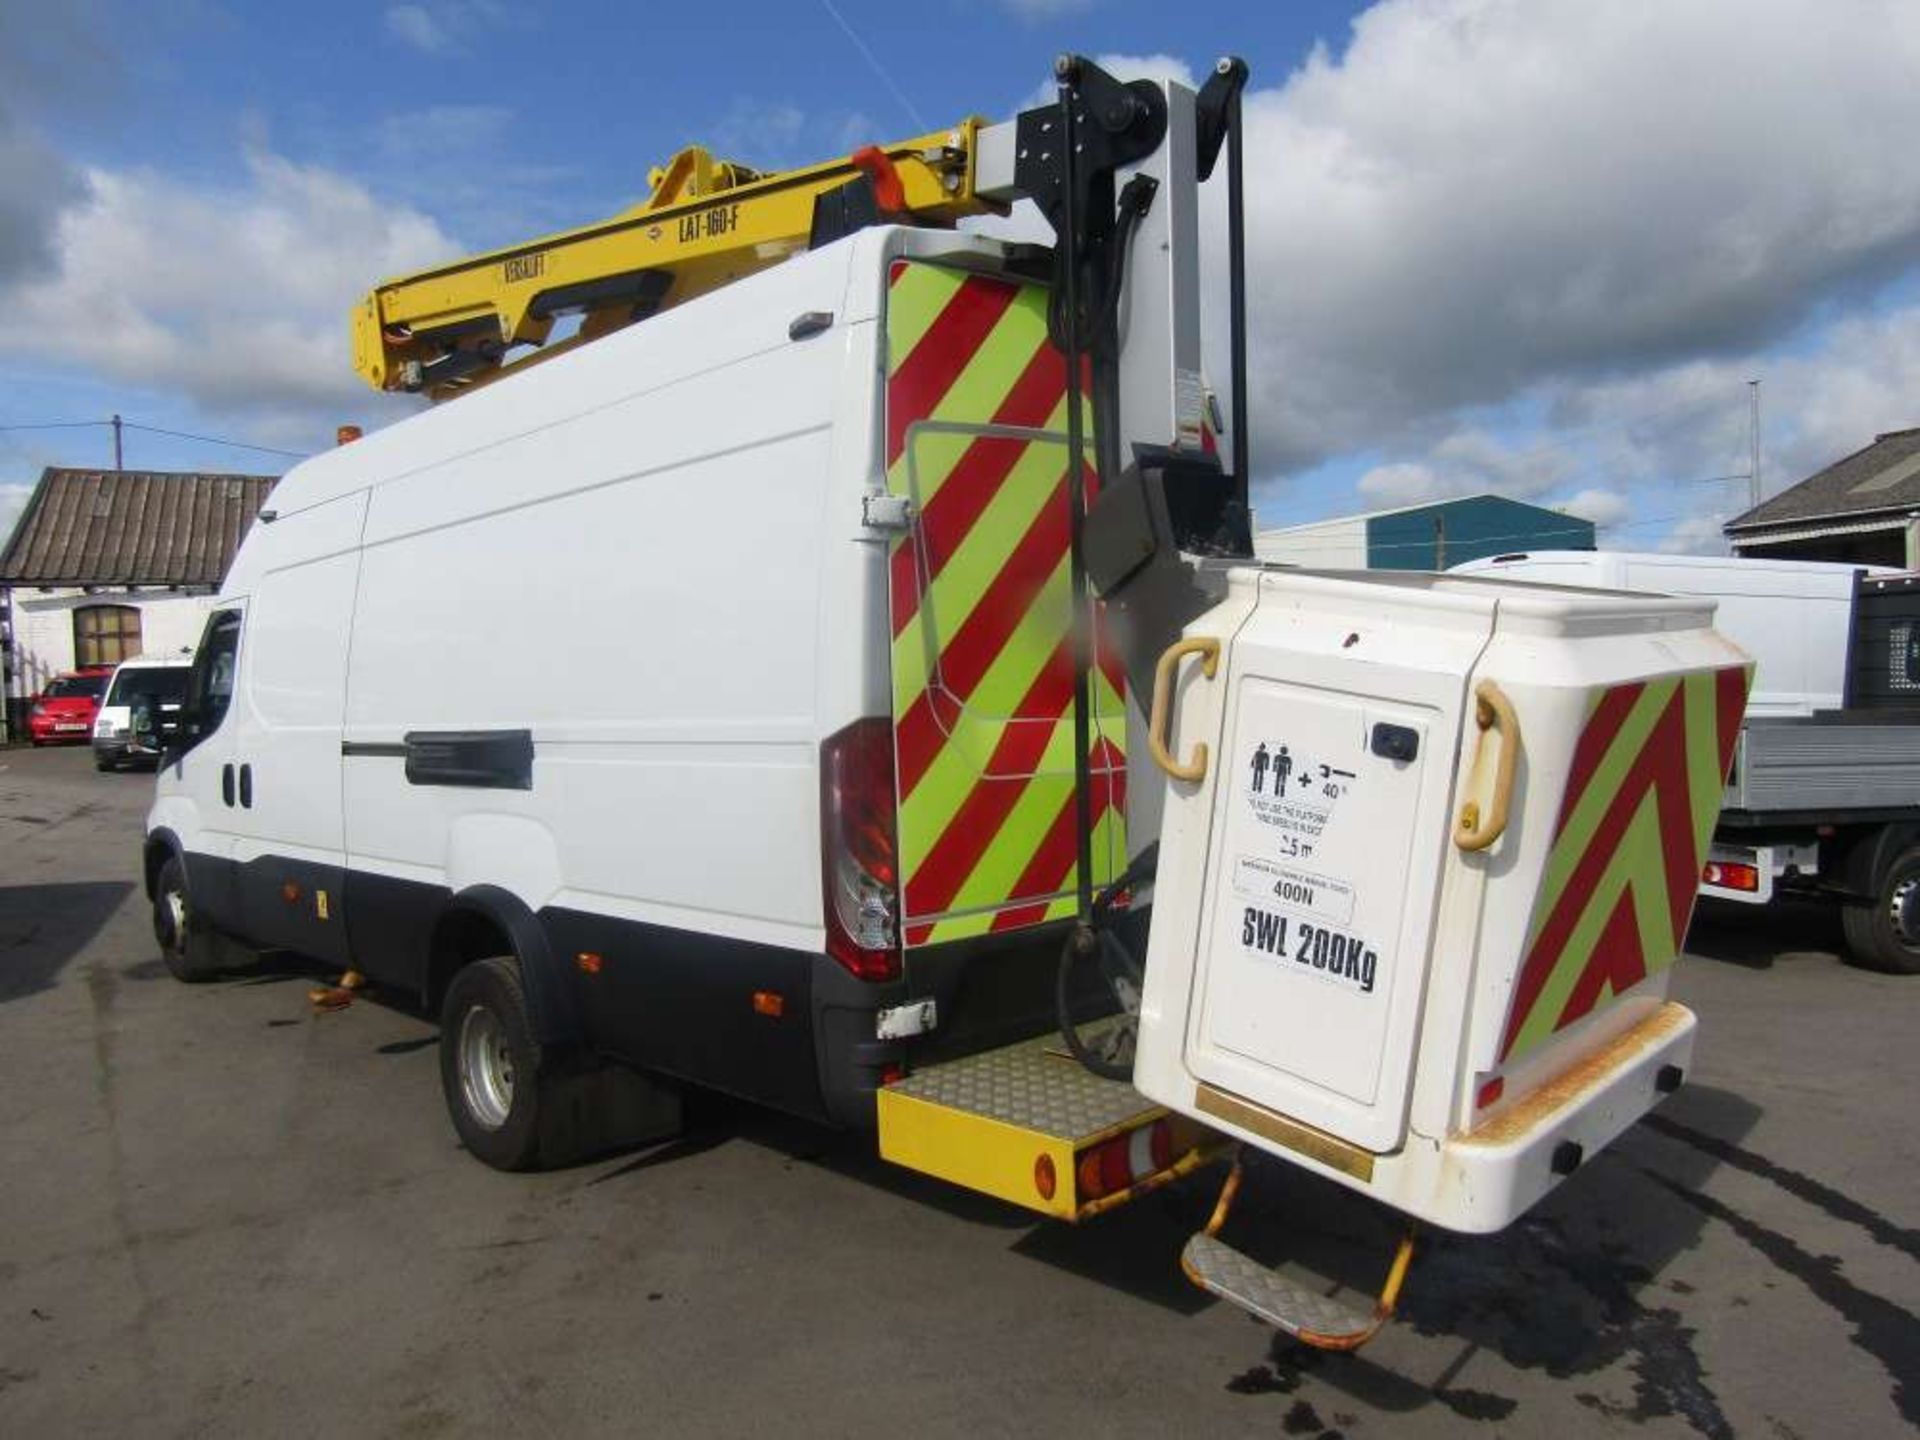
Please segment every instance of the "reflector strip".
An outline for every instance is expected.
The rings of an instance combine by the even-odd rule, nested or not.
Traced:
[[[913,500],[917,519],[888,555],[895,747],[900,801],[899,837],[905,942],[912,947],[1071,914],[1074,872],[1068,489],[1065,474],[1066,369],[1047,339],[1044,288],[899,261],[889,275],[887,437],[890,492]],[[1097,645],[1092,691],[1095,728],[1090,750],[1095,776],[1095,885],[1106,884],[1124,864],[1124,676],[1116,658]]]
[[[1609,688],[1595,696],[1575,754],[1502,1043],[1501,1061],[1514,1060],[1674,961],[1680,951],[1742,715],[1751,667],[1731,667]]]

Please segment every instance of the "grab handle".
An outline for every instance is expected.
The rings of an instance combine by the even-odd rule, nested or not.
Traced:
[[[1196,782],[1205,778],[1209,749],[1204,741],[1195,743],[1192,760],[1185,764],[1178,762],[1169,751],[1166,742],[1176,671],[1180,660],[1189,653],[1202,655],[1202,672],[1209,680],[1215,675],[1220,652],[1220,640],[1210,637],[1193,637],[1180,640],[1165,650],[1156,665],[1148,734],[1149,749],[1155,762],[1169,776],[1177,780]]]
[[[1482,851],[1494,843],[1507,828],[1516,767],[1521,745],[1519,725],[1512,703],[1492,680],[1482,680],[1476,688],[1476,718],[1480,733],[1467,783],[1469,798],[1462,804],[1453,832],[1453,843],[1464,852]],[[1483,807],[1478,791],[1482,788],[1490,735],[1498,741],[1498,753],[1494,765],[1491,795]]]

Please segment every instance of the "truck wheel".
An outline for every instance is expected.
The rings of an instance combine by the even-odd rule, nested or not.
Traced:
[[[216,939],[194,915],[187,887],[184,866],[179,856],[171,856],[164,864],[156,881],[152,917],[154,934],[169,972],[179,981],[198,984],[219,974],[219,951]]]
[[[466,1149],[491,1167],[511,1171],[535,1168],[541,1161],[544,1092],[551,1088],[543,1080],[543,1055],[529,1024],[517,959],[506,955],[477,961],[461,969],[448,987],[441,1011],[440,1064],[444,1095],[454,1127]]]
[[[1878,898],[1873,904],[1845,906],[1842,911],[1843,932],[1854,960],[1866,967],[1891,973],[1920,974],[1920,845],[1901,852],[1887,869],[1878,887]]]

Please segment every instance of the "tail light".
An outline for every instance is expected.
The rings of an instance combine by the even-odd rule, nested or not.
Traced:
[[[862,980],[889,981],[901,976],[892,724],[883,716],[859,720],[828,738],[822,745],[822,857],[825,898],[826,950],[836,961]]]
[[[1168,1169],[1180,1156],[1200,1143],[1202,1132],[1190,1122],[1174,1117],[1162,1117],[1146,1127],[1110,1138],[1076,1155],[1077,1198],[1084,1203],[1119,1193]]]
[[[1760,875],[1757,867],[1737,862],[1710,862],[1704,865],[1702,879],[1706,885],[1742,892],[1757,893],[1760,887]]]

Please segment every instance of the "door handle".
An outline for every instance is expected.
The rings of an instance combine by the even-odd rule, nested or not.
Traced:
[[[230,762],[222,765],[221,776],[221,790],[223,801],[229,808],[235,804],[235,766]]]
[[[245,808],[251,808],[253,797],[252,773],[250,763],[241,765],[239,772],[239,798],[241,806]]]

